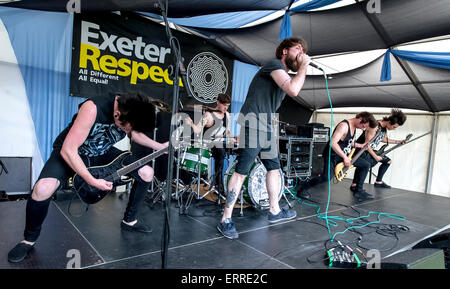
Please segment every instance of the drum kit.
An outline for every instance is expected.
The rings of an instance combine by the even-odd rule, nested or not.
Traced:
[[[189,208],[194,198],[200,200],[211,194],[216,194],[215,198],[209,198],[217,200],[217,204],[221,207],[226,199],[227,189],[229,181],[236,168],[237,160],[234,160],[237,153],[238,144],[228,140],[220,142],[203,139],[203,129],[197,138],[191,139],[191,137],[183,138],[180,133],[175,137],[178,144],[176,147],[175,159],[177,163],[175,173],[175,177],[172,184],[175,188],[175,193],[171,196],[177,200],[180,214],[187,214]],[[248,206],[261,210],[269,209],[269,197],[266,186],[266,177],[267,171],[260,159],[257,157],[252,165],[249,173],[246,177],[236,203],[240,203],[240,215],[243,216],[243,207]],[[223,176],[224,191],[224,195],[210,183],[213,177],[208,177],[210,170],[212,154],[211,149],[213,146],[219,144],[226,152],[226,157],[229,165]],[[151,186],[153,194],[152,204],[165,197],[164,193],[167,185],[165,181],[161,182],[155,179]],[[279,185],[280,191],[278,195],[278,200],[284,197],[290,207],[293,208],[291,204],[284,193],[286,191],[292,195],[292,193],[285,185],[284,175],[283,171],[279,168]],[[180,170],[184,172],[184,175],[189,175],[190,179],[185,183],[180,176]],[[202,184],[207,191],[201,191]]]

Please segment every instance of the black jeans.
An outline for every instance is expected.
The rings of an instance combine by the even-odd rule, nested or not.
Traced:
[[[215,185],[219,193],[224,193],[224,188],[222,175],[226,153],[225,149],[213,147],[211,150],[212,156],[214,159],[214,174],[211,186]]]
[[[32,200],[31,195],[28,199],[26,207],[26,221],[24,233],[24,240],[31,242],[35,242],[38,238],[40,234],[42,225],[47,215],[51,198],[41,201]],[[60,154],[60,149],[54,149],[50,157],[45,164],[37,181],[43,178],[55,178],[60,181],[60,185],[57,190],[65,184],[69,178],[73,176],[74,172],[66,163]],[[139,205],[144,198],[146,193],[150,186],[150,182],[145,182],[139,177],[137,170],[129,174],[135,179],[130,195],[128,204],[124,216],[125,222],[130,222],[135,220]],[[103,155],[94,157],[82,157],[84,164],[88,166],[104,165],[110,162],[123,151],[113,147]],[[138,159],[151,150],[138,145],[134,150],[132,155],[126,159],[125,164],[128,164]]]
[[[381,183],[384,176],[384,175],[390,166],[390,164],[388,163],[391,159],[389,157],[383,156],[383,159],[379,162],[381,163],[379,167],[377,176],[376,181]],[[370,163],[371,167],[371,168],[378,164],[378,160],[377,162],[367,151],[360,156],[364,158]]]
[[[353,163],[353,166],[356,167],[354,174],[353,183],[357,184],[356,185],[356,190],[358,191],[362,191],[363,189],[363,185],[366,178],[371,167],[371,163],[368,160],[361,156]]]

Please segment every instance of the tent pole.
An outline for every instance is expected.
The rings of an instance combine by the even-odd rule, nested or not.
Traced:
[[[428,164],[426,181],[425,194],[430,194],[431,188],[433,171],[435,156],[437,139],[439,124],[439,115],[436,111],[433,115],[432,133],[429,152],[429,157]]]

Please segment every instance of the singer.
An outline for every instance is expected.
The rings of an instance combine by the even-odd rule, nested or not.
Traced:
[[[268,222],[273,223],[296,218],[296,211],[281,209],[278,203],[278,198],[280,190],[280,162],[278,156],[278,130],[272,126],[271,117],[277,110],[287,94],[299,103],[301,99],[298,95],[305,81],[307,69],[311,59],[307,54],[307,44],[302,38],[292,37],[282,41],[276,49],[276,58],[269,61],[259,70],[251,82],[245,102],[242,106],[238,121],[241,126],[240,137],[241,142],[237,153],[237,164],[235,170],[228,183],[227,198],[223,216],[217,228],[224,236],[230,239],[238,239],[238,234],[231,219],[233,209],[238,195],[256,157],[260,155],[261,161],[267,170],[266,182],[269,198],[269,205]],[[297,73],[292,78],[288,73],[290,71]],[[256,142],[250,142],[250,138]]]

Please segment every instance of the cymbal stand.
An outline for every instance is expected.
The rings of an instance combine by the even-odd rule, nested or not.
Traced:
[[[210,181],[202,178],[201,173],[201,167],[203,158],[201,149],[205,147],[203,139],[203,125],[200,136],[200,145],[197,156],[196,173],[196,177],[192,179],[191,183],[187,186],[185,192],[190,192],[187,198],[184,209],[184,214],[187,214],[188,209],[190,206],[195,195],[197,200],[200,200],[204,198],[213,191],[219,196],[218,201],[220,205],[220,197],[226,198],[220,194],[215,187],[212,187]],[[200,188],[201,182],[210,188],[204,195],[200,196]],[[195,191],[193,189],[194,184],[197,184],[197,187]]]
[[[206,183],[207,183],[201,176],[202,153],[201,147],[202,149],[203,145],[203,132],[204,128],[202,124],[201,128],[200,137],[200,146],[197,154],[197,158],[196,171],[197,177],[193,178],[191,182],[187,187],[187,189],[182,193],[189,192],[189,194],[187,197],[184,208],[182,204],[180,208],[180,213],[183,214],[187,214],[188,209],[190,206],[195,194],[197,197],[197,199],[200,199],[200,184],[202,180]],[[192,188],[195,183],[197,183],[197,188],[195,192]],[[186,151],[183,154],[183,159],[184,161]],[[196,143],[196,141],[194,137],[194,148]],[[202,119],[199,121],[203,121]]]
[[[282,194],[288,204],[289,208],[293,208],[293,205],[291,204],[286,196],[285,191],[289,191],[287,192],[295,199],[296,199],[295,195],[292,192],[285,184],[283,184],[284,190]]]

